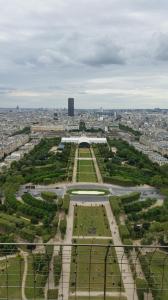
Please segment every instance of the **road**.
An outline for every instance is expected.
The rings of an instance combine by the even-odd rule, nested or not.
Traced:
[[[95,183],[63,183],[59,184],[54,184],[47,186],[39,185],[35,186],[35,189],[29,190],[25,189],[24,185],[18,193],[18,196],[22,196],[23,193],[27,191],[32,193],[32,194],[36,196],[40,195],[42,191],[49,191],[54,192],[59,196],[63,197],[67,189],[73,188],[82,189],[101,189],[105,188],[109,189],[111,195],[118,196],[119,196],[133,192],[140,192],[141,194],[141,199],[150,198],[164,199],[164,196],[160,194],[158,190],[156,188],[149,186],[145,185],[132,187],[124,187],[116,185],[111,184]],[[82,197],[81,200],[82,202]]]

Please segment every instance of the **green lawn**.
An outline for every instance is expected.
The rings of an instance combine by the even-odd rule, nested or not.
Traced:
[[[92,207],[76,206],[74,212],[74,228],[73,233],[74,235],[85,236],[111,236],[111,233],[109,228],[109,224],[107,219],[106,212],[104,206]]]
[[[96,239],[94,240],[77,240],[77,246],[74,246],[72,250],[71,272],[70,281],[70,288],[73,293],[76,290],[87,291],[91,290],[92,291],[103,291],[104,285],[105,275],[106,274],[106,291],[123,291],[123,286],[121,278],[118,264],[116,256],[115,249],[111,247],[109,249],[106,266],[107,266],[106,273],[105,273],[105,258],[106,252],[108,247],[96,246],[88,245],[90,246],[80,246],[80,244],[97,244],[106,245],[110,242],[106,240],[100,240]]]
[[[168,298],[168,254],[160,251],[156,251],[153,255],[153,253],[148,253],[146,257],[148,258],[149,264],[150,265],[151,265],[150,271],[151,269],[151,275],[154,280],[156,285],[155,289],[157,289],[160,297],[160,298],[157,299],[163,300],[167,300]]]
[[[8,259],[6,259],[2,261],[0,261],[0,299],[9,299],[16,300],[21,299],[21,294],[22,278],[24,267],[24,262],[22,258],[18,256],[19,257]]]
[[[84,148],[79,148],[79,153],[78,151],[79,154],[77,155],[81,158],[91,158],[92,157],[91,154],[90,149]]]
[[[85,173],[81,174],[82,173],[78,174],[77,175],[77,182],[90,182],[95,183],[97,182],[97,178],[95,174],[93,173],[87,174],[89,173],[83,174]]]
[[[97,182],[97,177],[95,171],[94,165],[92,160],[84,160],[80,161],[79,159],[78,163],[77,180],[79,182]]]

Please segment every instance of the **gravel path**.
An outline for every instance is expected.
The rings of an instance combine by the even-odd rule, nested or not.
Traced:
[[[58,299],[63,300],[61,299],[68,300],[69,298],[69,287],[70,277],[71,257],[71,252],[72,248],[71,246],[63,246],[67,244],[71,245],[72,241],[73,229],[74,209],[72,202],[70,202],[69,212],[67,218],[67,229],[65,238],[63,243],[62,258],[62,272],[60,280],[59,289],[59,293]]]
[[[76,148],[74,162],[73,174],[72,181],[74,183],[76,183],[77,172],[78,160],[78,148]]]
[[[27,256],[28,258],[28,254],[27,252],[23,252],[22,250],[21,254],[24,260],[24,269],[22,281],[22,300],[27,300],[27,296],[26,298],[25,291],[26,281],[28,269],[28,261]]]
[[[104,294],[103,292],[95,291],[77,291],[77,293],[76,291],[74,295],[74,293],[70,293],[70,296],[85,297],[89,297],[89,296],[93,297],[97,297],[101,296],[101,298]],[[126,293],[122,292],[121,293],[119,292],[106,292],[106,296],[113,297],[118,297],[119,300],[121,296],[126,297]]]
[[[96,173],[97,177],[98,183],[103,183],[102,177],[98,166],[94,151],[92,147],[90,148],[91,152],[93,161]]]

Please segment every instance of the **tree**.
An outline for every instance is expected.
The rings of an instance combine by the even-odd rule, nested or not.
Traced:
[[[163,183],[163,180],[161,176],[160,175],[156,175],[152,177],[151,180],[151,185],[158,187],[161,187]]]

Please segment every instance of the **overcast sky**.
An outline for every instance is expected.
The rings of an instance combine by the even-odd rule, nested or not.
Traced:
[[[18,104],[21,107],[66,107],[68,97],[75,97],[76,107],[85,108],[150,108],[157,107],[168,108],[168,0],[163,0],[0,0],[0,107],[14,107]]]

